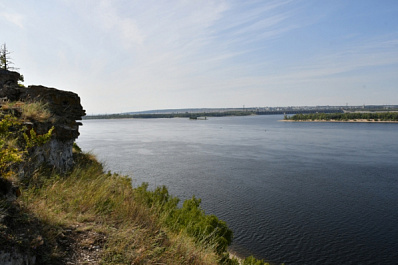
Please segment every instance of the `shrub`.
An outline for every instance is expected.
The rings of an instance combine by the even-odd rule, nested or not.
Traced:
[[[265,260],[259,260],[253,257],[254,256],[250,256],[246,258],[243,261],[242,265],[265,265],[270,264],[263,261]]]
[[[225,252],[228,246],[231,244],[233,236],[232,230],[229,229],[224,221],[219,220],[215,215],[206,215],[205,213],[200,207],[201,200],[196,198],[194,195],[191,199],[184,201],[182,207],[178,208],[179,199],[170,195],[169,194],[167,189],[165,186],[159,187],[152,191],[148,191],[148,183],[143,183],[141,186],[135,189],[137,199],[144,203],[154,211],[166,225],[168,227],[175,232],[183,232],[194,238],[196,242],[208,246],[212,246],[218,254]]]
[[[14,116],[10,114],[4,115],[1,112],[0,117],[0,173],[1,177],[7,178],[14,174],[13,170],[13,166],[18,163],[23,161],[25,155],[28,153],[29,149],[35,146],[39,146],[45,144],[51,137],[52,132],[54,128],[51,128],[46,134],[38,135],[32,128],[28,133],[26,127],[22,125],[21,121]]]
[[[0,124],[0,176],[7,178],[13,174],[12,166],[16,163],[21,162],[24,153],[23,149],[19,148],[17,143],[18,133],[17,128],[21,126],[21,123],[14,117],[10,115],[6,115],[1,118]]]

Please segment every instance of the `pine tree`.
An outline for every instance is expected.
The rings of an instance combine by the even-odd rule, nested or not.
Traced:
[[[0,48],[0,69],[11,71],[19,70],[19,68],[11,67],[10,65],[14,63],[11,61],[9,55],[12,53],[8,50],[7,49],[5,42]],[[24,82],[24,76],[20,74],[19,79],[18,81],[23,82]],[[22,86],[24,85],[20,83],[21,87]]]
[[[12,64],[13,64],[9,57],[9,56],[11,52],[8,51],[5,42],[0,48],[0,68],[6,70],[15,70],[15,68],[9,66]]]

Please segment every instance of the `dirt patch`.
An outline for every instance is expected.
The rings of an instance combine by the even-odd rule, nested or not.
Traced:
[[[90,228],[85,224],[79,224],[72,227],[65,229],[60,239],[60,243],[62,243],[66,250],[68,254],[65,259],[65,264],[76,264],[80,265],[87,264],[100,264],[101,255],[106,238],[104,234],[97,232]]]
[[[40,220],[19,206],[18,202],[9,202],[5,200],[0,200],[0,252],[5,255],[14,256],[26,257],[36,261],[36,264],[76,264],[80,265],[87,264],[100,264],[101,256],[106,239],[106,235],[96,231],[95,224],[80,223],[67,227],[54,227]]]

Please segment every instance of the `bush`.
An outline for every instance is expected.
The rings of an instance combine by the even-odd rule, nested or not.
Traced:
[[[231,244],[233,236],[232,230],[229,229],[224,221],[219,220],[215,215],[206,215],[205,213],[200,207],[201,200],[194,197],[184,202],[181,208],[178,208],[179,199],[168,194],[168,189],[164,186],[156,188],[154,191],[148,191],[148,183],[143,183],[141,186],[135,189],[137,195],[136,197],[157,213],[161,220],[174,232],[183,232],[194,238],[197,243],[211,246],[220,254],[226,251],[227,247]]]
[[[11,114],[3,115],[1,112],[0,117],[0,173],[1,177],[7,178],[14,174],[13,169],[14,165],[23,161],[25,156],[31,148],[45,144],[51,137],[54,128],[52,128],[45,134],[39,135],[32,129],[27,131],[26,127],[22,125],[21,121]]]
[[[270,264],[263,261],[265,260],[258,260],[252,256],[248,256],[250,257],[245,258],[242,264],[243,265],[263,265]]]

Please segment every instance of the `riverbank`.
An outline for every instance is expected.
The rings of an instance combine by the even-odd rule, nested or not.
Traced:
[[[281,120],[279,121],[288,122],[322,122],[339,123],[398,123],[398,121],[380,121],[363,119],[360,119],[356,120]]]
[[[135,188],[131,184],[131,179],[117,174],[105,173],[102,164],[97,161],[93,155],[82,153],[75,147],[74,154],[76,164],[75,168],[66,174],[60,174],[45,168],[36,171],[32,178],[20,183],[17,197],[13,201],[0,198],[0,248],[11,254],[5,254],[0,250],[0,262],[10,259],[16,262],[27,260],[32,264],[193,264],[207,265],[214,264],[239,265],[254,261],[261,265],[267,263],[250,257],[242,260],[226,251],[232,239],[232,231],[227,228],[225,223],[212,215],[205,215],[200,206],[200,200],[194,197],[185,201],[181,207],[177,207],[179,199],[169,195],[166,187],[159,187],[152,191],[148,190],[146,184]]]
[[[296,114],[290,117],[285,114],[284,121],[297,121],[301,122],[305,121],[314,122],[350,122],[354,123],[355,122],[365,123],[391,122],[395,123],[398,122],[398,112],[384,111],[386,112],[356,112],[336,113],[332,113],[328,114],[324,113],[302,114]]]
[[[200,242],[183,229],[178,232],[166,224],[165,216],[161,214],[160,208],[166,210],[165,205],[172,205],[178,201],[168,195],[164,188],[153,192],[147,190],[143,187],[132,188],[130,178],[104,172],[101,164],[90,154],[75,153],[77,164],[74,170],[64,176],[44,169],[37,171],[30,181],[20,188],[21,196],[13,202],[1,201],[1,220],[0,235],[2,248],[15,248],[34,257],[36,264],[217,264],[222,258],[226,259],[224,246],[216,242],[223,237],[215,237],[209,242]],[[191,208],[198,210],[197,218],[202,221],[199,208]],[[226,264],[236,264],[232,261]]]

